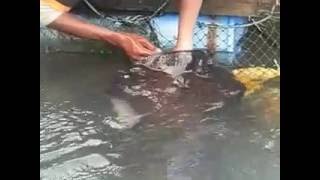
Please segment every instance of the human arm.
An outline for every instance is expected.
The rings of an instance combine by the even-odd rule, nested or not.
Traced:
[[[66,33],[71,34],[78,37],[106,42],[122,49],[123,49],[128,56],[136,60],[138,60],[146,56],[150,55],[156,50],[155,46],[151,44],[148,40],[139,35],[127,33],[115,32],[103,27],[92,24],[80,19],[73,15],[68,12],[70,8],[64,6],[53,0],[40,0],[40,23],[44,25],[62,32]]]
[[[188,50],[192,49],[193,44],[192,40],[193,36],[193,29],[195,24],[202,4],[202,0],[176,0],[179,12],[179,16],[178,35],[177,43],[175,49],[176,50]]]

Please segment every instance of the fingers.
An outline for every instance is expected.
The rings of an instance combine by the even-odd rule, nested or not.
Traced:
[[[138,36],[136,37],[141,44],[142,45],[148,49],[154,51],[156,50],[156,47],[148,40],[143,37]]]
[[[139,47],[141,48],[136,47],[138,48],[136,49],[132,52],[129,53],[130,56],[136,60],[141,60],[143,58],[150,56],[155,52],[153,51],[152,51]]]
[[[139,41],[141,44],[143,46],[149,50],[154,51],[156,50],[156,47],[151,43],[147,40],[143,39],[139,40]]]
[[[140,60],[145,57],[150,56],[152,53],[152,51],[145,49],[145,48],[138,45],[135,45],[135,46],[127,50],[126,53],[128,56],[135,60]]]
[[[143,57],[152,55],[155,51],[157,49],[154,47],[152,47],[152,49],[144,47],[149,45],[144,44],[146,43],[144,42],[135,42],[134,44],[133,51],[134,51],[133,53],[139,56],[142,56]]]
[[[145,57],[137,56],[131,56],[129,57],[135,61],[138,61],[143,60],[141,59]]]
[[[156,48],[150,41],[143,37],[136,34],[131,34],[127,33],[126,35],[132,38],[136,41],[138,42],[144,47],[149,50],[154,51],[156,50]]]
[[[155,53],[157,50],[157,49],[153,44],[143,37],[135,34],[125,34],[127,38],[126,38],[125,42],[121,43],[123,44],[124,51],[125,50],[127,55],[131,58],[135,60],[140,60]]]

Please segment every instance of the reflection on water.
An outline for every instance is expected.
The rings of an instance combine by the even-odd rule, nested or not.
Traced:
[[[238,103],[227,105],[215,89],[198,90],[196,94],[205,93],[207,98],[201,99],[202,96],[187,96],[193,98],[161,98],[155,88],[150,91],[150,79],[144,79],[131,73],[144,73],[129,68],[127,63],[118,57],[104,57],[87,54],[71,54],[57,53],[55,54],[40,54],[40,97],[40,176],[44,179],[107,179],[136,180],[223,180],[280,179],[280,152],[279,141],[280,137],[279,116],[279,86],[273,85]],[[176,89],[163,87],[160,79],[156,85],[170,97]],[[165,108],[157,107],[166,104]],[[208,103],[205,107],[201,102]],[[161,111],[154,111],[158,109],[165,109]]]

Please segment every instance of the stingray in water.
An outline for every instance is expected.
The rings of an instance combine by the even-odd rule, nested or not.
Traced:
[[[140,121],[136,118],[142,115],[149,115],[158,118],[151,118],[156,119],[162,118],[166,119],[174,117],[179,118],[185,118],[214,111],[240,99],[243,95],[245,88],[240,82],[235,79],[232,73],[224,68],[217,65],[206,50],[194,50],[190,51],[180,51],[160,53],[134,64],[127,72],[119,72],[120,74],[113,82],[114,86],[108,90],[108,94],[115,99],[123,99],[122,103],[126,102],[126,106],[130,106],[128,113],[122,108],[118,109],[117,113],[121,118],[121,113],[126,115],[121,121],[131,121],[124,124],[131,124],[125,127],[130,128]],[[115,108],[120,106],[114,103]]]

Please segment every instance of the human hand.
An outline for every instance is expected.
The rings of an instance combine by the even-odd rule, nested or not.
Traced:
[[[124,50],[127,55],[134,60],[140,60],[145,57],[149,56],[156,52],[157,49],[153,44],[143,37],[135,34],[129,33],[116,33],[111,37],[113,44],[119,47]]]

